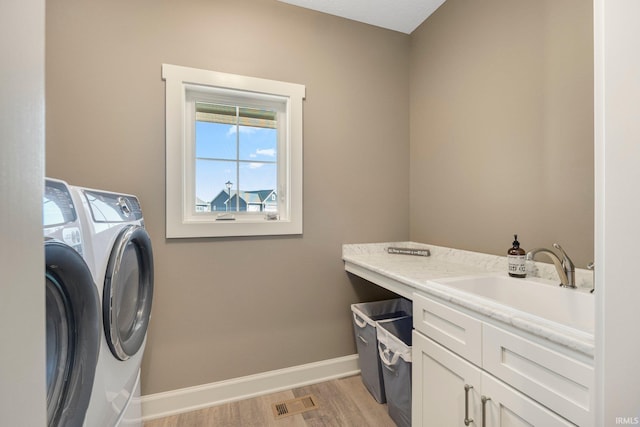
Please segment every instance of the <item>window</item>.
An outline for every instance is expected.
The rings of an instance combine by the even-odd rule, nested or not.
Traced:
[[[302,103],[306,89],[302,85],[163,64],[162,72],[166,85],[166,191],[167,237],[205,237],[295,234],[302,234]]]

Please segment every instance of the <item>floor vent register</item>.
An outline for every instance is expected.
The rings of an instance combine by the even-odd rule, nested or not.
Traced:
[[[273,412],[275,419],[279,419],[285,417],[298,414],[312,410],[317,409],[318,407],[315,396],[311,395],[304,396],[282,402],[274,403],[272,406]]]

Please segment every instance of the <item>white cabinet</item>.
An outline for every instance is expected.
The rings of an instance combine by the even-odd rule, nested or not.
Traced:
[[[495,427],[536,426],[544,427],[565,426],[593,426],[592,410],[594,372],[593,364],[575,357],[571,352],[534,342],[447,305],[419,294],[413,294],[414,313],[412,384],[412,425],[430,427],[454,426]]]
[[[471,418],[480,413],[480,389],[482,374],[481,370],[418,332],[414,329],[412,340],[412,425],[437,427],[450,426],[464,426],[465,412],[465,385],[473,386],[468,392],[468,407]]]
[[[484,408],[485,423],[480,422],[475,424],[476,426],[497,427],[522,427],[529,426],[552,427],[560,427],[577,426],[548,409],[487,373],[483,373],[482,382],[482,393],[486,400]],[[481,410],[481,418],[483,414]]]
[[[518,427],[522,426],[565,427],[575,425],[547,409],[543,406],[519,392],[421,334],[414,331],[412,347],[413,346],[413,426],[423,426],[427,427],[471,425],[481,427]]]
[[[484,323],[483,328],[482,350],[483,354],[483,369],[504,382],[512,385],[528,396],[580,426],[587,426],[593,423],[593,415],[590,409],[593,404],[593,394],[595,377],[593,363],[589,364],[572,356],[567,352],[545,346],[494,326]]]

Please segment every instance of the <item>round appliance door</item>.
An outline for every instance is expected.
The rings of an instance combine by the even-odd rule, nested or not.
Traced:
[[[106,338],[113,355],[120,360],[126,360],[137,353],[143,345],[147,330],[151,311],[153,292],[153,258],[150,238],[143,226],[129,225],[120,232],[113,247],[108,264],[105,279],[103,297],[103,315]]]
[[[81,426],[84,421],[92,390],[100,345],[100,307],[99,296],[90,271],[83,259],[76,250],[58,240],[47,240],[45,244],[46,337],[46,364],[47,414],[48,426]]]

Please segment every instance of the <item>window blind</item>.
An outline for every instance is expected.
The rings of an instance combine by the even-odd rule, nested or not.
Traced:
[[[196,102],[195,106],[196,110],[196,120],[198,121],[225,124],[266,128],[270,128],[275,129],[277,124],[276,119],[277,115],[275,111],[215,104],[210,103]]]

